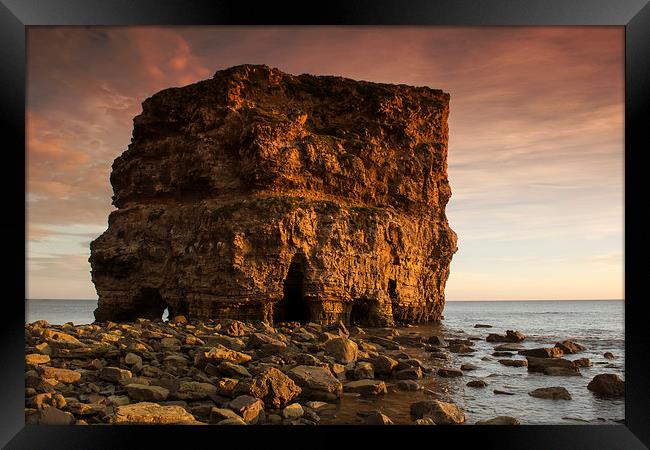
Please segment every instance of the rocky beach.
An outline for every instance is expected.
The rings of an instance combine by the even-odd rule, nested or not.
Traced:
[[[179,315],[166,322],[141,319],[129,323],[97,322],[85,325],[52,325],[42,320],[25,325],[26,422],[41,424],[138,424],[311,425],[324,424],[377,425],[518,424],[527,422],[507,411],[481,420],[471,420],[472,401],[465,394],[460,402],[458,387],[495,396],[516,396],[531,409],[539,402],[572,402],[577,388],[565,389],[566,381],[579,379],[580,396],[587,394],[602,402],[620,401],[624,395],[624,381],[609,369],[617,368],[617,355],[610,352],[596,362],[582,356],[586,348],[579,343],[566,340],[532,348],[521,331],[493,332],[490,324],[474,324],[469,332],[434,326],[407,326],[391,328],[361,328],[356,326],[285,323],[273,327],[264,322],[245,322],[231,319],[191,321]],[[493,383],[488,368],[495,363],[512,371],[533,374],[545,381],[544,387],[522,392]]]

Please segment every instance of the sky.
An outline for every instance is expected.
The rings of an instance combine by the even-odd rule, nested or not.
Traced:
[[[141,102],[160,90],[210,78],[215,71],[239,64],[265,64],[291,74],[334,75],[375,82],[400,83],[442,89],[450,94],[448,174],[453,193],[446,212],[451,226],[459,236],[446,291],[447,300],[623,299],[624,27],[269,27],[29,27],[27,35],[26,298],[97,299],[90,277],[89,243],[106,230],[112,192],[109,180],[111,164],[129,145],[134,117],[141,112]]]

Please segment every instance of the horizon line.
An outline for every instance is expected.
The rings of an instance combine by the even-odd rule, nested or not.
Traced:
[[[448,299],[444,302],[507,302],[538,301],[624,301],[624,298],[595,299],[580,298],[582,299],[452,299]],[[98,299],[80,298],[25,298],[25,301],[35,300],[54,301],[68,300],[69,301],[98,301]]]

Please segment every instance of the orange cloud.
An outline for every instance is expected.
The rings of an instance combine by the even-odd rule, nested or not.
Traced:
[[[594,255],[607,255],[622,247],[623,119],[624,33],[621,27],[329,27],[30,27],[27,36],[27,199],[28,239],[35,242],[54,232],[52,225],[86,224],[91,227],[105,227],[112,194],[109,178],[112,161],[129,146],[134,115],[140,113],[142,101],[163,88],[186,85],[210,77],[216,70],[243,63],[264,63],[294,74],[307,73],[337,75],[370,81],[424,85],[443,89],[451,94],[449,172],[453,193],[447,214],[461,241],[448,286],[453,293],[456,275],[460,281],[489,242],[501,240],[497,250],[504,259],[531,256],[516,254],[525,245],[533,255],[555,247],[557,253],[580,252],[584,262]],[[66,259],[65,265],[42,264],[29,282],[44,285],[48,269],[64,277],[71,270],[79,271],[72,285],[91,291],[84,257]],[[480,279],[494,280],[494,297],[511,283],[503,274],[485,273],[463,288],[481,294]],[[591,249],[570,249],[556,239],[560,234]],[[533,273],[537,263],[531,262],[529,270]],[[576,284],[571,295],[583,288]],[[516,244],[504,244],[510,237]]]

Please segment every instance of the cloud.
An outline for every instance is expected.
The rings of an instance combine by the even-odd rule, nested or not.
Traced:
[[[604,264],[613,265],[620,267],[622,263],[623,259],[623,252],[611,252],[604,254],[595,255],[588,258],[587,257],[587,261],[596,263],[600,263]]]
[[[448,172],[453,193],[448,209],[449,222],[459,235],[459,248],[449,285],[452,293],[472,261],[480,261],[488,247],[501,262],[544,261],[551,266],[555,258],[576,258],[585,265],[570,268],[576,273],[593,266],[617,268],[589,258],[587,253],[604,255],[622,245],[624,74],[624,31],[622,27],[255,27],[45,27],[28,29],[27,150],[27,218],[29,251],[59,259],[49,261],[31,260],[38,268],[29,285],[43,283],[48,270],[64,278],[71,277],[71,286],[87,293],[93,290],[87,275],[89,267],[81,252],[107,225],[112,193],[109,178],[112,161],[129,146],[133,119],[141,110],[141,101],[162,89],[189,84],[211,76],[216,70],[243,63],[264,63],[288,72],[339,75],[357,79],[438,87],[451,94]],[[463,289],[482,291],[482,279],[494,279],[494,294],[498,299],[513,291],[505,273],[495,273],[488,263],[481,277],[472,277]],[[556,289],[578,295],[575,289],[560,285]],[[63,252],[81,255],[78,259],[57,256]],[[538,275],[532,271],[523,278],[532,282]],[[571,247],[570,242],[580,243],[580,249]]]

